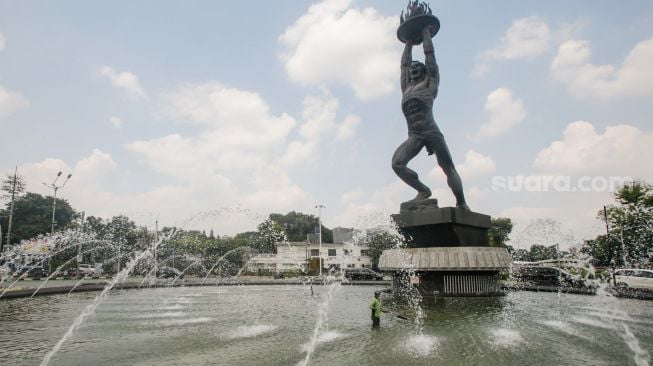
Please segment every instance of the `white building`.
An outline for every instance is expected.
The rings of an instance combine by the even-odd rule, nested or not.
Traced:
[[[281,242],[276,243],[277,249],[277,254],[261,254],[256,256],[251,259],[247,267],[247,272],[252,273],[271,273],[292,271],[307,272],[309,263],[312,258],[322,257],[323,268],[352,268],[371,267],[371,259],[367,254],[368,247],[339,243],[322,243],[321,250],[319,244],[304,242]]]

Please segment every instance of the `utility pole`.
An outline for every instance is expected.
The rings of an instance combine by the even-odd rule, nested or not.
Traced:
[[[611,261],[613,280],[613,285],[616,285],[615,266],[615,257],[614,249],[610,241],[610,236],[609,238],[610,233],[609,228],[609,223],[608,219],[607,206],[604,205],[603,209],[606,227],[606,243],[609,247],[609,249],[611,253]]]
[[[17,182],[17,167],[16,165],[12,183],[11,195],[10,212],[7,230],[6,239],[6,243],[8,247],[10,244],[11,233],[12,227],[13,215],[15,195]],[[3,251],[3,246],[0,234],[0,255]]]
[[[78,237],[77,257],[77,261],[76,277],[79,278],[80,274],[80,265],[79,265],[82,260],[81,247],[84,236],[83,237],[84,227],[85,213],[86,212],[82,211],[81,222],[81,228],[82,234],[79,239]]]
[[[65,179],[65,180],[61,186],[57,186],[56,183],[59,178],[62,174],[60,170],[52,184],[49,185],[45,183],[42,183],[46,186],[53,189],[54,192],[53,197],[52,223],[51,230],[51,234],[52,236],[54,232],[55,222],[56,200],[56,198],[57,190],[63,188],[69,179],[71,178],[72,174],[68,174],[68,175]]]
[[[318,249],[319,255],[318,254],[319,262],[319,275],[321,278],[322,274],[322,252],[321,247],[322,249],[322,244],[321,215],[321,209],[325,207],[325,206],[319,204],[314,207],[318,208],[318,215],[319,235],[319,251]]]
[[[153,247],[154,261],[154,267],[155,271],[154,272],[154,276],[157,277],[158,267],[157,256],[158,236],[158,220],[155,220],[154,249]]]

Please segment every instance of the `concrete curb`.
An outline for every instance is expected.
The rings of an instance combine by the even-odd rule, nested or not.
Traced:
[[[117,283],[111,290],[139,289],[177,287],[198,287],[221,286],[241,286],[264,285],[323,285],[328,284],[321,281],[278,280],[252,280],[250,281],[239,281],[219,282],[217,283],[208,281],[203,284],[200,282],[186,282],[180,281],[173,284],[164,282],[153,284],[149,284],[145,283],[140,287],[141,281],[133,282]],[[34,296],[39,296],[61,294],[67,294],[74,288],[73,293],[92,291],[102,291],[108,283],[88,283],[77,286],[71,285],[43,287],[35,294],[36,286],[18,290],[8,291],[4,293],[0,300],[22,298]],[[359,285],[363,286],[376,285],[390,285],[390,281],[349,281],[340,283],[343,285]],[[4,289],[0,287],[0,294]]]

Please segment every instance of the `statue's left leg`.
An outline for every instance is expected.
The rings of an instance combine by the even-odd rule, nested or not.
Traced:
[[[427,144],[435,154],[439,165],[447,177],[447,182],[456,199],[456,206],[463,209],[470,210],[466,203],[463,191],[462,181],[456,169],[443,135],[438,131],[434,136],[428,139]]]

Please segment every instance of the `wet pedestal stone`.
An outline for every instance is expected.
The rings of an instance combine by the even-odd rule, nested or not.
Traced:
[[[488,246],[487,231],[491,226],[491,220],[490,216],[454,207],[447,207],[443,208],[431,208],[416,210],[401,210],[399,214],[391,216],[406,240],[409,247],[441,247],[464,246]]]
[[[508,267],[511,261],[511,257],[505,248],[489,247],[487,239],[487,231],[490,227],[490,216],[452,207],[415,210],[401,210],[399,214],[391,216],[404,236],[408,248],[387,250],[383,252],[379,260],[379,269],[394,273],[394,286],[400,290],[402,286],[415,286],[423,296],[495,296],[503,294],[499,281],[500,272]]]

